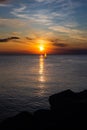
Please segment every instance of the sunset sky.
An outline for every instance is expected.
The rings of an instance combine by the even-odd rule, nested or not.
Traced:
[[[57,54],[68,53],[87,53],[87,0],[0,0],[0,53],[11,53],[36,54],[40,54],[41,52],[40,48],[43,47],[42,51],[48,53],[52,54],[59,53]]]

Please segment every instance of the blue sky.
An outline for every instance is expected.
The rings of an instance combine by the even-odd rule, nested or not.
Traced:
[[[36,44],[36,42],[34,41],[41,39],[48,42],[49,44],[49,46],[54,46],[52,47],[56,49],[54,50],[60,49],[58,48],[65,50],[63,49],[69,48],[82,49],[87,48],[87,0],[0,0],[0,38],[1,40],[0,45],[2,48],[3,51],[5,46],[4,44],[4,48],[2,44],[2,39],[5,39],[9,37],[20,37],[19,42],[19,43],[23,43],[25,41],[27,42],[23,44],[28,45],[28,47],[31,43],[31,41],[27,41],[26,37],[31,38],[32,38],[32,44]],[[13,40],[13,39],[9,41],[14,44],[14,42],[18,44],[18,39]],[[6,42],[3,43],[6,44],[8,43]],[[12,46],[13,45],[9,45],[7,46]],[[64,45],[64,46],[61,45],[65,44]],[[8,50],[9,47],[7,47]],[[17,49],[17,44],[16,47]],[[56,40],[56,44],[55,42]]]

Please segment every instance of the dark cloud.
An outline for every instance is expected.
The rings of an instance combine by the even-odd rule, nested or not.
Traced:
[[[64,43],[53,43],[54,46],[62,47],[66,47],[68,45]]]
[[[18,37],[12,37],[8,38],[0,39],[0,42],[7,42],[11,40],[16,40],[17,38],[17,40],[21,38]]]
[[[8,2],[10,0],[0,0],[0,3]]]
[[[32,38],[26,37],[26,39],[31,41],[32,40],[34,39]]]
[[[15,0],[0,0],[0,3],[3,4],[7,4],[13,2]]]
[[[59,48],[61,49],[57,48],[53,48],[53,53],[56,54],[67,54],[71,55],[69,54],[74,55],[80,55],[84,54],[82,55],[87,54],[87,49],[83,48],[85,49],[73,48],[74,49],[70,48]]]
[[[50,40],[53,46],[60,47],[64,47],[69,46],[67,44],[63,43],[62,42],[60,39],[52,39],[54,40]]]
[[[54,39],[50,40],[52,43],[56,43],[60,40],[58,39]]]
[[[0,2],[3,2],[8,0],[0,0]]]
[[[70,54],[87,54],[87,49],[83,48],[85,49],[74,48],[76,49],[69,49],[67,52]]]

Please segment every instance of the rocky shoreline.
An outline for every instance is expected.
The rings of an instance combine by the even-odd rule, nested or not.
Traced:
[[[66,129],[71,130],[80,129],[84,130],[87,129],[87,90],[86,90],[79,92],[74,92],[70,90],[66,90],[59,93],[52,95],[49,97],[50,109],[47,110],[43,109],[38,110],[33,113],[33,114],[29,112],[22,112],[13,117],[6,119],[0,124],[0,130],[50,130],[48,129],[57,130],[64,130]]]

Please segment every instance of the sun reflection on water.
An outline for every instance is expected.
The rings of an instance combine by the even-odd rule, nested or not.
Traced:
[[[39,96],[43,96],[45,92],[45,88],[46,88],[44,84],[46,80],[45,79],[45,73],[44,68],[45,70],[44,65],[44,56],[42,55],[40,55],[39,62],[39,72],[38,70],[39,74],[39,79],[38,77],[39,83],[39,87],[38,85],[39,89],[38,94]]]
[[[44,67],[44,60],[42,55],[40,55],[40,59],[39,66],[39,74],[42,75],[43,75]]]
[[[45,82],[44,71],[44,58],[41,54],[40,56],[39,69],[39,81],[42,82],[40,83]]]

